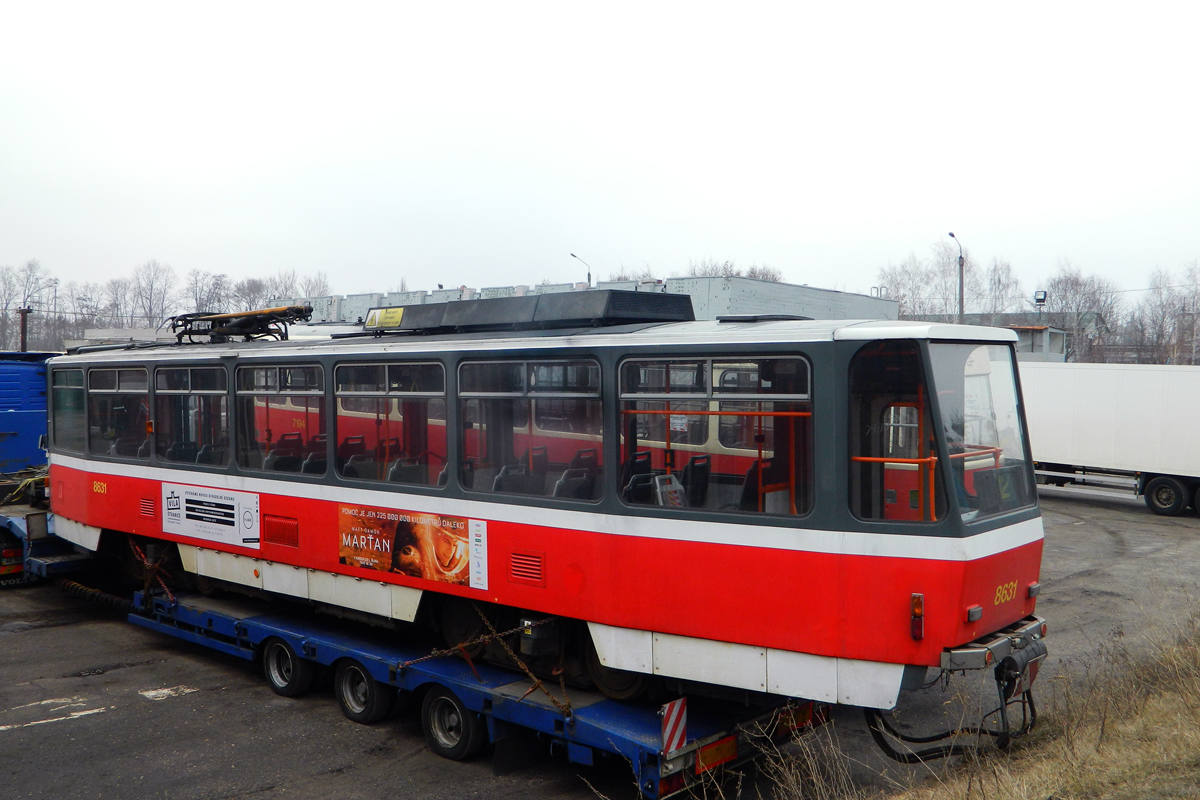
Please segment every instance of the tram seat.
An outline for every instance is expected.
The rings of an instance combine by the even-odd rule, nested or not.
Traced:
[[[327,434],[321,433],[313,436],[309,439],[306,449],[307,454],[317,452],[324,453],[326,448],[327,440]]]
[[[655,503],[654,490],[654,475],[647,473],[634,474],[623,490],[623,496],[627,503],[649,505]]]
[[[345,463],[341,470],[341,474],[346,477],[372,480],[377,478],[377,462],[373,453],[368,452],[351,456]]]
[[[339,445],[337,455],[339,463],[343,463],[353,456],[365,453],[367,450],[364,435],[347,436]]]
[[[594,475],[598,470],[599,463],[598,450],[595,448],[584,448],[577,451],[568,465],[568,469],[587,469]]]
[[[164,456],[165,460],[178,461],[195,462],[198,451],[196,443],[189,441],[178,441],[171,444],[167,449]]]
[[[392,482],[423,485],[428,484],[428,462],[425,458],[400,458],[393,462],[387,473],[387,481]]]
[[[545,487],[548,468],[548,452],[546,446],[535,446],[527,450],[520,463],[527,471],[526,485],[522,491],[526,493],[541,495],[545,494]]]
[[[139,447],[141,443],[139,439],[131,437],[123,437],[115,440],[109,449],[108,454],[114,456],[133,457],[138,455]]]
[[[148,458],[151,450],[151,440],[148,438],[142,441],[137,451],[137,458]]]
[[[686,493],[688,505],[697,508],[702,507],[706,504],[711,473],[711,455],[694,455],[682,471],[681,482]]]
[[[215,446],[212,444],[205,444],[200,447],[196,455],[195,462],[198,464],[222,464],[225,460],[225,448]]]
[[[304,448],[304,439],[302,434],[298,432],[288,432],[280,435],[274,446],[273,450],[287,450],[297,454]]]
[[[302,465],[302,460],[295,450],[277,447],[262,461],[262,469],[271,471],[294,472],[299,472]]]
[[[759,462],[756,458],[747,471],[742,486],[741,496],[737,508],[743,511],[758,511],[758,472]]]
[[[623,463],[621,485],[628,487],[631,482],[633,477],[637,475],[650,474],[652,470],[651,452],[648,450],[644,451],[636,451]]]
[[[497,492],[524,493],[530,493],[531,481],[534,477],[528,471],[524,465],[516,465],[510,464],[502,467],[493,480],[492,491]]]
[[[300,472],[306,474],[324,474],[327,466],[327,459],[324,452],[312,452],[305,457],[301,465]]]
[[[397,459],[405,456],[398,437],[391,437],[380,442],[377,451],[377,460],[388,463]]]
[[[560,477],[553,488],[553,496],[557,498],[586,499],[593,499],[594,488],[596,481],[596,473],[586,468],[568,468]]]
[[[437,486],[442,487],[446,486],[448,482],[449,470],[449,464],[447,463],[440,472],[437,481]],[[469,470],[463,474],[463,486],[466,488],[470,488],[472,482],[468,478],[472,474]]]

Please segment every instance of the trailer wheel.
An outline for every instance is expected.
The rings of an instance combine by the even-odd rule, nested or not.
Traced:
[[[269,638],[262,645],[262,665],[264,674],[274,693],[286,697],[297,697],[309,691],[314,684],[317,672],[316,665],[312,662],[299,657],[292,647],[281,638]]]
[[[481,717],[467,709],[460,699],[450,690],[440,686],[429,688],[422,702],[421,718],[426,740],[433,751],[440,756],[456,761],[466,759],[479,752],[488,742],[486,725]]]
[[[1168,476],[1158,476],[1149,481],[1146,485],[1144,495],[1146,505],[1156,514],[1168,516],[1177,516],[1186,508],[1190,494],[1182,482],[1175,478]]]
[[[344,660],[338,664],[335,672],[334,685],[335,696],[343,713],[348,719],[361,724],[372,724],[384,718],[391,709],[394,698],[391,688],[375,680],[363,665],[353,660]]]

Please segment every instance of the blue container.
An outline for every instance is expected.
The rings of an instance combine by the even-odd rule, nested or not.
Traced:
[[[47,389],[45,361],[56,354],[52,353],[32,353],[0,352],[0,473],[13,473],[28,467],[46,465],[46,453],[38,447],[39,436],[47,432]]]

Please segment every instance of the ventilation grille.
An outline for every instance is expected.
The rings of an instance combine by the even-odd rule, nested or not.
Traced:
[[[156,505],[154,499],[142,498],[139,501],[140,514],[144,517],[154,518],[156,514]]]
[[[264,515],[262,522],[262,537],[265,542],[273,544],[298,547],[299,543],[299,527],[298,520],[271,515]]]
[[[544,574],[544,557],[542,553],[528,552],[511,552],[510,557],[510,566],[509,577],[511,581],[516,582],[544,586],[545,581]]]

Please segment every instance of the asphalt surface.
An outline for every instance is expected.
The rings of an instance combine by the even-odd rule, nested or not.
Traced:
[[[296,700],[275,696],[252,664],[128,624],[121,616],[44,585],[0,591],[0,797],[13,798],[327,798],[588,798],[599,793],[613,800],[637,796],[628,767],[615,759],[586,769],[550,754],[532,737],[460,764],[439,758],[427,749],[416,713],[398,714],[374,726],[357,725],[343,718],[328,686]],[[1049,653],[1036,690],[1044,696],[1064,680],[1082,681],[1109,646],[1137,648],[1170,631],[1193,612],[1200,589],[1200,518],[1192,514],[1175,518],[1156,517],[1131,496],[1079,496],[1079,491],[1044,489],[1040,495],[1047,534],[1039,612],[1050,622]],[[884,788],[921,779],[929,768],[899,767],[881,756],[856,709],[837,709],[833,714],[838,741],[860,783]],[[960,716],[962,703],[989,704],[991,687],[985,680],[976,686],[934,686],[905,698],[901,720],[916,732]],[[762,780],[743,784],[743,797],[770,792]]]

